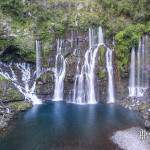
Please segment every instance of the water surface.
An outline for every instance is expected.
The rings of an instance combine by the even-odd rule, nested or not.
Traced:
[[[111,150],[116,149],[116,145],[113,144],[110,139],[114,131],[138,125],[140,124],[140,119],[137,114],[115,105],[106,105],[102,104],[92,105],[83,105],[83,106],[71,104],[66,104],[62,102],[51,102],[49,103],[43,104],[32,108],[25,112],[18,114],[17,118],[15,121],[15,125],[9,133],[5,136],[0,138],[0,150]]]

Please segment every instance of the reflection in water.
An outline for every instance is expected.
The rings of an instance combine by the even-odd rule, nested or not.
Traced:
[[[39,105],[34,105],[36,106],[32,107],[33,108],[26,112],[26,114],[24,116],[25,121],[26,120],[29,120],[35,118],[36,118],[36,117],[38,113]]]
[[[0,139],[0,148],[3,150],[48,150],[63,150],[61,149],[68,150],[79,150],[77,149],[86,150],[90,150],[92,149],[97,150],[101,149],[105,150],[116,149],[115,145],[113,145],[109,139],[113,132],[119,129],[130,127],[134,125],[138,125],[141,119],[137,118],[135,113],[126,110],[122,108],[116,106],[112,104],[108,105],[103,105],[99,104],[95,105],[82,105],[66,104],[62,102],[56,103],[50,102],[52,103],[35,106],[31,109],[26,112],[19,114],[18,118],[16,121],[16,125],[13,130],[4,137]]]

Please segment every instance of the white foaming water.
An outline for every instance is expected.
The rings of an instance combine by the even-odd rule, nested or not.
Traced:
[[[80,58],[78,61],[76,72],[74,87],[73,92],[73,103],[82,104],[94,104],[98,102],[96,102],[95,89],[95,63],[98,50],[100,46],[104,44],[103,40],[103,36],[102,29],[100,26],[99,29],[98,33],[94,33],[94,30],[90,28],[89,31],[89,48],[86,52],[84,58],[84,62],[80,70]],[[96,44],[95,40],[95,36],[96,37],[98,38],[98,42]]]
[[[36,40],[36,76],[37,78],[40,77],[41,73],[41,44],[39,40]]]
[[[137,54],[137,80],[136,95],[138,97],[142,97],[147,89],[148,88],[147,83],[148,83],[148,79],[145,78],[147,73],[148,72],[144,71],[146,63],[145,65],[145,63],[146,59],[150,59],[146,57],[146,54],[148,49],[145,49],[145,37],[141,37],[143,38],[139,41],[139,46]]]
[[[63,96],[64,84],[64,80],[66,72],[66,60],[65,60],[63,55],[62,54],[61,49],[62,51],[62,42],[61,40],[57,40],[57,53],[55,63],[54,75],[55,77],[55,87],[54,92],[53,101],[59,101],[63,100]]]
[[[140,97],[144,96],[144,94],[148,87],[149,86],[148,71],[146,70],[146,66],[149,65],[149,50],[150,49],[146,48],[147,40],[147,36],[143,36],[140,40],[139,42],[139,46],[137,52],[137,57],[134,49],[132,49],[131,56],[131,61],[130,72],[129,89],[129,96],[132,97]]]
[[[107,102],[110,103],[114,103],[115,102],[114,89],[114,78],[113,69],[112,58],[113,60],[112,55],[112,50],[111,49],[107,47],[106,56],[106,66],[108,74],[108,95]]]
[[[12,83],[19,91],[19,92],[23,94],[26,100],[32,101],[33,105],[40,104],[42,103],[40,99],[39,100],[35,93],[36,81],[31,81],[31,69],[29,64],[24,63],[20,63],[10,64],[8,65],[1,62],[0,64],[1,66],[0,71],[0,75],[9,80],[13,82]],[[19,73],[19,76],[18,76],[18,72],[17,74],[13,69],[15,68],[20,72],[22,73]],[[21,80],[20,82],[20,77],[19,77],[20,76],[21,76]],[[32,85],[30,84],[33,83]]]
[[[136,82],[135,78],[136,74],[135,75],[136,71],[135,69],[136,65],[136,62],[135,64],[136,59],[135,48],[132,48],[131,54],[131,58],[130,71],[129,86],[129,96],[131,97],[136,95]]]

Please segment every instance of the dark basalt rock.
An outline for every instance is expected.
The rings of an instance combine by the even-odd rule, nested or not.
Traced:
[[[37,79],[36,86],[36,94],[37,94],[39,98],[44,99],[50,99],[52,97],[54,88],[54,73],[52,72],[45,72],[45,73],[41,75],[39,79]]]
[[[150,131],[150,120],[146,120],[144,124],[146,129]]]
[[[16,62],[19,61],[23,61],[24,59],[23,58],[19,53],[20,49],[19,51],[19,48],[13,45],[11,45],[9,46],[0,53],[0,59],[3,61],[12,61]]]
[[[121,101],[118,101],[119,104],[125,108],[129,109],[130,110],[136,111],[140,113],[142,118],[143,118],[144,122],[145,128],[149,129],[150,127],[150,99],[145,100],[144,96],[142,99],[142,97],[140,98],[131,98],[129,97]]]

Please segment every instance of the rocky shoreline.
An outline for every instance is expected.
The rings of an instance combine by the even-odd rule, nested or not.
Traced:
[[[118,104],[127,109],[138,112],[141,116],[142,117],[144,122],[143,122],[146,129],[149,130],[150,130],[150,98],[146,99],[136,98],[129,98],[129,97],[121,101],[117,101]]]
[[[0,102],[0,133],[5,132],[7,130],[9,123],[14,117],[14,115],[18,113],[19,112],[24,111],[33,106],[32,105],[32,104],[28,102],[24,101],[20,101],[8,103],[3,103],[1,99]]]

